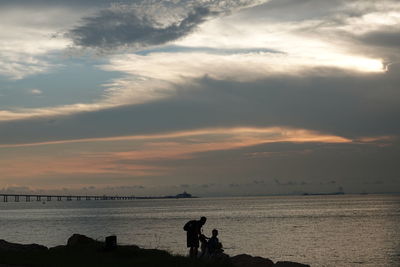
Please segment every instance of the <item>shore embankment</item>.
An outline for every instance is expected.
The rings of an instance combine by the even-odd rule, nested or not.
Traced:
[[[121,267],[130,266],[157,267],[307,267],[308,265],[292,262],[274,262],[269,259],[260,257],[255,257],[245,254],[238,255],[231,257],[227,255],[223,257],[203,259],[193,259],[180,255],[173,255],[167,251],[156,249],[147,249],[141,248],[135,245],[119,245],[112,243],[98,241],[80,234],[74,234],[68,239],[67,244],[49,248],[36,244],[22,244],[12,243],[4,240],[0,240],[0,267],[26,267],[30,266],[35,267],[78,267],[82,266],[89,267],[94,266],[98,267],[115,266]]]

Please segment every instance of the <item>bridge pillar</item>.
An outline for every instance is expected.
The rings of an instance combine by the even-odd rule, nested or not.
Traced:
[[[52,197],[51,196],[47,196],[47,201],[51,201]]]
[[[3,198],[4,202],[8,202],[8,197],[7,196],[3,196],[5,197]]]
[[[26,195],[25,198],[26,202],[30,202],[30,196]]]
[[[76,199],[76,200],[80,201],[81,200],[81,196],[77,196]]]
[[[72,200],[71,196],[67,196],[67,201],[71,201]]]
[[[15,202],[19,202],[19,196],[17,195],[13,196],[15,197],[15,200],[14,198]]]
[[[41,201],[41,196],[36,196],[36,200],[39,201]]]
[[[61,196],[57,196],[57,200],[60,201],[62,200]]]

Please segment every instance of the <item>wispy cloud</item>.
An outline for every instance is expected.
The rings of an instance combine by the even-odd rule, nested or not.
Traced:
[[[65,8],[49,6],[43,7],[39,9],[29,5],[25,8],[19,8],[19,6],[8,5],[0,8],[0,23],[2,27],[0,34],[0,60],[0,75],[1,75],[13,80],[19,80],[31,75],[53,71],[62,64],[54,62],[57,56],[53,54],[62,51],[69,43],[68,39],[58,38],[52,38],[53,34],[59,31],[82,15],[82,11],[71,12],[71,8],[63,7]]]
[[[229,140],[229,143],[222,141],[222,147],[231,148],[242,146],[249,146],[262,143],[277,142],[313,142],[342,143],[351,142],[350,139],[332,135],[319,133],[318,132],[302,129],[279,127],[256,128],[248,127],[239,127],[235,128],[211,128],[174,132],[155,134],[110,137],[75,139],[19,144],[6,144],[0,145],[0,148],[51,145],[71,143],[109,142],[112,141],[126,141],[139,140],[146,141],[168,139],[184,138],[206,137],[203,142],[206,143],[209,138],[219,140]],[[205,145],[205,149],[216,150],[222,149],[216,142]]]
[[[104,102],[98,103],[80,103],[68,105],[51,107],[35,108],[16,108],[12,110],[0,110],[0,121],[5,121],[20,120],[34,118],[47,117],[62,116],[66,116],[77,113],[84,112],[94,111],[111,107],[115,106],[115,104]]]
[[[31,89],[30,92],[32,95],[41,95],[43,92],[39,89]]]
[[[196,79],[204,77],[219,80],[226,80],[238,82],[251,82],[278,75],[297,76],[307,75],[315,69],[322,68],[334,68],[354,72],[384,72],[385,68],[381,60],[351,55],[329,53],[313,55],[300,56],[269,52],[259,52],[224,54],[213,54],[197,52],[187,53],[153,53],[145,56],[132,54],[112,57],[109,64],[101,66],[102,70],[117,71],[127,74],[122,78],[116,79],[107,85],[106,95],[109,101],[121,104],[142,103],[170,96],[174,94],[177,85],[191,83]],[[320,73],[321,77],[325,75],[324,71]]]

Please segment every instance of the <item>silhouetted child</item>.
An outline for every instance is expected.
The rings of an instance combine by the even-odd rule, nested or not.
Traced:
[[[209,239],[207,247],[208,251],[208,252],[211,257],[222,253],[224,251],[222,248],[222,243],[219,242],[218,235],[218,230],[214,229],[212,231],[212,237]]]

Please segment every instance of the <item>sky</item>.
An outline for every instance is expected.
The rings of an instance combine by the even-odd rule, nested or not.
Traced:
[[[148,196],[176,194],[185,191],[198,196],[233,196],[343,192],[350,193],[375,193],[400,192],[400,3],[396,0],[131,0],[114,1],[104,0],[14,0],[0,2],[0,192],[110,194]]]

